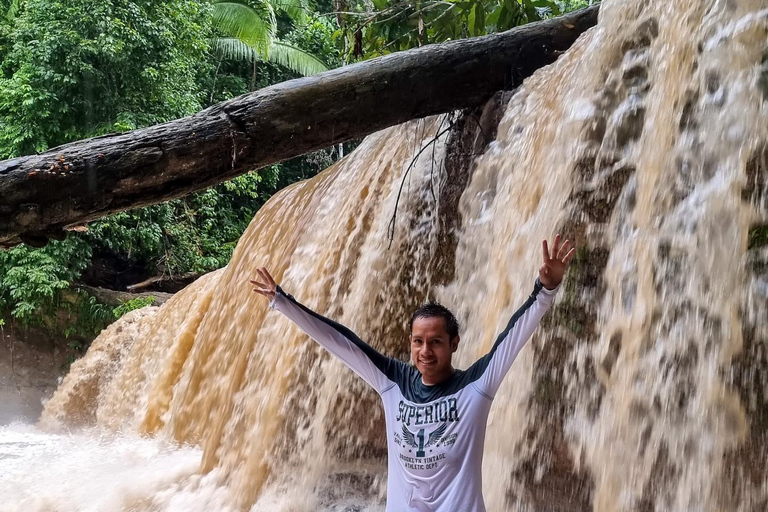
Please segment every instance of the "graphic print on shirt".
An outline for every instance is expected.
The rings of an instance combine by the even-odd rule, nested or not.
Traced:
[[[399,455],[401,462],[405,468],[413,470],[431,470],[437,468],[446,457],[445,448],[455,443],[457,434],[446,435],[450,424],[460,421],[457,398],[452,397],[426,404],[413,405],[401,400],[399,404],[396,421],[400,422],[400,429],[394,432],[394,442],[403,449]],[[416,430],[412,430],[411,425],[416,426]],[[439,452],[431,455],[434,450]],[[438,446],[443,450],[437,450]]]
[[[402,426],[403,438],[406,444],[417,448],[416,457],[425,457],[427,453],[423,450],[432,446],[436,446],[444,434],[448,426],[448,423],[443,423],[430,433],[428,439],[425,444],[425,428],[421,429],[415,434],[408,429],[404,424]]]
[[[416,425],[429,424],[437,422],[446,422],[450,423],[459,421],[458,407],[456,398],[452,397],[422,405],[411,405],[402,400],[399,403],[397,420],[408,426],[412,424]]]

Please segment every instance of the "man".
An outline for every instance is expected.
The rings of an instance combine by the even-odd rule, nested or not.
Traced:
[[[561,246],[558,234],[550,253],[546,240],[542,241],[543,261],[532,295],[512,317],[504,331],[499,335],[490,352],[464,371],[453,368],[451,359],[459,344],[458,323],[451,312],[438,304],[428,304],[415,312],[411,321],[410,347],[413,366],[381,354],[358,338],[352,331],[310,310],[282,291],[265,268],[258,269],[259,280],[250,282],[255,286],[254,291],[270,299],[270,306],[279,311],[359,375],[378,392],[384,404],[388,450],[387,512],[484,512],[481,468],[487,419],[494,396],[512,363],[549,308],[575,251],[568,240]]]

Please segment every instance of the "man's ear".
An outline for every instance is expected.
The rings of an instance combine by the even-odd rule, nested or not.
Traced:
[[[457,334],[451,341],[451,348],[453,353],[455,353],[457,351],[459,342],[460,340],[460,338]]]

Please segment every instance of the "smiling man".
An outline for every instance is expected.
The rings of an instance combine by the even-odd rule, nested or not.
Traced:
[[[557,234],[551,253],[546,240],[542,242],[543,262],[531,295],[512,317],[488,353],[465,370],[454,369],[451,361],[460,341],[458,322],[449,310],[438,304],[428,304],[415,311],[411,320],[410,346],[413,366],[383,355],[364,342],[349,329],[310,310],[282,291],[265,267],[258,270],[259,279],[252,282],[254,291],[270,299],[270,304],[354,371],[377,391],[384,403],[388,449],[387,512],[484,512],[481,469],[487,419],[494,396],[515,358],[552,304],[556,293],[575,251],[567,240],[561,245]]]

